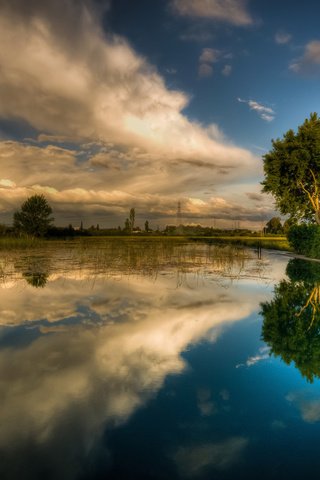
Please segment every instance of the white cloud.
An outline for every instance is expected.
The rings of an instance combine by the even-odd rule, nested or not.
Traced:
[[[247,0],[172,0],[172,5],[175,11],[180,15],[185,16],[205,18],[232,24],[238,26],[245,26],[253,24],[253,19],[246,7],[247,3]]]
[[[274,37],[275,42],[280,45],[288,44],[291,40],[292,39],[292,35],[288,33],[283,31],[280,31],[276,33]]]
[[[320,40],[315,40],[308,43],[305,47],[303,55],[300,58],[296,59],[290,64],[289,69],[297,73],[312,73],[317,72],[320,66]]]
[[[245,366],[250,367],[262,361],[266,360],[270,358],[270,348],[266,346],[259,348],[259,352],[255,355],[248,358],[245,364],[240,364],[236,365],[236,369],[237,368]]]
[[[232,437],[220,442],[214,443],[207,443],[185,447],[180,447],[175,454],[174,458],[182,475],[186,477],[193,477],[202,473],[206,469],[210,468],[216,470],[226,470],[239,461],[245,450],[248,444],[248,440],[244,437]]]
[[[271,108],[264,105],[253,100],[246,100],[239,98],[238,97],[238,102],[247,104],[249,106],[250,110],[254,111],[258,114],[260,118],[268,122],[270,122],[274,120],[275,116],[275,111]]]
[[[231,74],[232,70],[232,66],[230,65],[225,65],[223,68],[221,73],[225,76],[229,76]]]

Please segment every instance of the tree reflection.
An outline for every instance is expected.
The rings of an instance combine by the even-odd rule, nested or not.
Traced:
[[[44,288],[47,282],[48,278],[48,273],[40,272],[34,272],[30,271],[32,272],[27,272],[23,273],[23,277],[24,277],[28,284],[36,288]]]
[[[38,257],[37,256],[33,257],[27,257],[26,259],[22,259],[21,263],[15,265],[15,269],[21,271],[23,277],[30,286],[37,288],[43,288],[45,287],[49,277],[50,267],[50,262],[49,258]]]
[[[304,377],[313,382],[314,378],[320,377],[320,264],[297,259],[289,260],[286,272],[289,280],[282,280],[275,288],[275,295],[272,301],[261,304],[263,317],[262,338],[270,347],[272,355],[281,357],[286,364],[294,363]]]

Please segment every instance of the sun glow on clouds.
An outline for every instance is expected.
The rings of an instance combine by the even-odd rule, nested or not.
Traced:
[[[42,190],[55,204],[64,204],[65,211],[74,211],[78,202],[93,213],[95,204],[98,211],[114,209],[114,214],[122,213],[132,206],[144,208],[144,212],[157,212],[162,216],[174,211],[178,196],[199,198],[203,203],[205,217],[207,204],[202,194],[214,180],[219,198],[219,188],[226,183],[236,183],[249,174],[253,180],[259,176],[259,160],[246,150],[235,146],[226,140],[216,125],[206,126],[190,121],[183,112],[190,100],[185,93],[168,89],[157,70],[133,50],[124,38],[103,32],[91,3],[64,0],[58,9],[55,1],[41,2],[36,0],[27,6],[22,0],[16,0],[10,4],[0,1],[0,67],[1,117],[9,119],[19,118],[39,131],[38,142],[0,142],[0,151],[3,181],[0,186],[5,191],[0,206],[4,210],[13,209],[32,192]],[[212,52],[208,50],[205,57],[213,60]],[[56,142],[63,142],[64,146],[57,146]],[[92,150],[83,144],[92,144]],[[65,16],[61,17],[61,5]],[[248,218],[252,215],[248,206]]]

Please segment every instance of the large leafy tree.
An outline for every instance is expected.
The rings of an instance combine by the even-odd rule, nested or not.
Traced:
[[[298,259],[292,259],[288,264],[286,272],[289,280],[282,280],[275,288],[275,294],[272,301],[261,304],[263,320],[262,339],[270,346],[272,355],[281,357],[284,362],[288,364],[294,363],[301,373],[311,382],[316,378],[320,378],[320,264],[309,262]]]
[[[262,183],[264,192],[270,193],[275,197],[277,209],[283,214],[289,214],[291,219],[296,220],[302,219],[320,223],[320,120],[316,113],[312,113],[298,129],[296,134],[292,129],[285,133],[282,139],[272,140],[272,149],[264,157],[264,165],[265,179]]]
[[[20,210],[14,213],[14,229],[19,233],[37,237],[41,237],[46,234],[54,219],[51,217],[52,209],[43,195],[35,195],[28,198],[22,205]]]

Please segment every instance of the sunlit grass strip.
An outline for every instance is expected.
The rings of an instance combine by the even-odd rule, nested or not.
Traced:
[[[236,244],[251,247],[257,248],[259,247],[267,249],[271,249],[285,251],[292,251],[292,248],[287,241],[286,237],[258,237],[240,236],[236,237],[226,236],[219,237],[191,237],[195,240],[201,240],[218,244],[221,243],[225,243]]]

